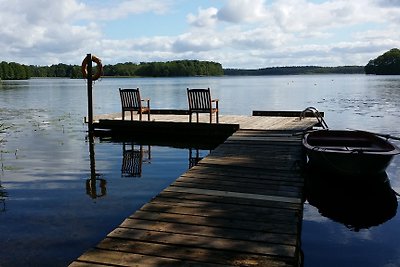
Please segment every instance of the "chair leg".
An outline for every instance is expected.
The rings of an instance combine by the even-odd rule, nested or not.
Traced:
[[[210,125],[212,122],[212,112],[210,112]]]
[[[140,109],[139,114],[139,120],[142,121],[142,111]]]
[[[216,122],[218,125],[219,121],[219,113],[217,110],[216,115]]]
[[[197,124],[199,121],[199,113],[197,111],[196,116]]]
[[[193,122],[192,121],[192,113],[189,113],[189,123]]]
[[[122,114],[122,120],[125,120],[125,111],[123,109]]]
[[[131,118],[131,122],[133,119],[133,111],[130,111]]]

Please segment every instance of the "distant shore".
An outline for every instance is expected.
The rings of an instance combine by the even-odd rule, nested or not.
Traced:
[[[273,75],[293,75],[316,74],[365,74],[364,66],[344,66],[332,67],[310,66],[290,66],[288,67],[275,67],[255,69],[224,69],[224,75],[231,76],[250,76]]]
[[[130,62],[120,63],[113,65],[105,65],[102,71],[102,77],[176,77],[231,76],[251,76],[274,75],[295,75],[318,74],[365,74],[365,70],[364,66],[341,66],[333,67],[311,66],[296,66],[274,67],[261,68],[257,69],[223,68],[221,64],[216,62],[192,60],[177,60],[179,61],[159,62],[142,62],[138,64]],[[0,62],[0,80],[23,80],[35,77],[48,78],[82,78],[81,66],[75,65],[60,64],[48,66],[41,66],[25,65],[13,62],[9,63],[5,62]]]

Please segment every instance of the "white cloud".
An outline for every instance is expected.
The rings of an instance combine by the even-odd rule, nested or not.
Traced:
[[[377,1],[378,5],[380,5],[384,7],[400,7],[400,2],[397,0],[376,0],[376,3]]]
[[[0,51],[0,55],[3,60],[34,64],[30,59],[35,57],[39,59],[37,64],[42,64],[52,61],[52,63],[59,63],[61,59],[66,57],[83,46],[84,40],[97,38],[101,35],[99,29],[93,24],[82,26],[71,24],[74,19],[75,15],[85,9],[84,5],[80,4],[73,0],[54,1],[42,0],[35,1],[31,0],[23,1],[18,0],[12,2],[0,0],[0,4],[2,8],[0,11],[0,23],[8,27],[0,27],[0,34],[2,38],[0,42],[0,47],[5,48]]]
[[[184,34],[178,37],[174,43],[173,48],[175,52],[182,52],[193,51],[191,52],[208,51],[220,48],[224,43],[218,36],[208,33],[206,36],[205,32],[201,32],[204,34],[199,34],[200,32],[193,33],[195,34],[190,33]]]
[[[100,20],[113,20],[117,19],[124,18],[131,15],[136,15],[146,13],[150,13],[163,14],[169,10],[171,5],[171,1],[167,0],[126,0],[115,3],[115,1],[105,1],[92,6],[86,6],[86,11],[81,13],[81,19]]]
[[[247,22],[259,21],[266,15],[265,6],[265,0],[229,0],[231,1],[226,1],[226,5],[221,8],[218,12],[217,15],[220,20],[234,23]]]
[[[190,24],[197,27],[211,27],[215,25],[216,21],[216,15],[218,10],[212,7],[207,9],[203,9],[199,8],[198,13],[198,15],[193,15],[191,12],[188,16],[187,14],[187,19],[189,23]]]
[[[259,28],[253,29],[246,31],[242,31],[241,34],[233,34],[236,32],[231,30],[231,34],[228,36],[231,36],[232,45],[237,46],[238,49],[253,49],[262,50],[275,49],[287,44],[293,41],[293,35],[283,33],[277,28],[267,27]]]
[[[81,57],[91,51],[98,51],[98,55],[102,53],[99,48],[105,39],[102,32],[100,21],[105,19],[109,20],[143,12],[163,13],[171,1],[153,1],[149,0],[129,1],[123,1],[116,5],[111,6],[103,5],[87,5],[77,0],[61,0],[57,1],[47,0],[19,0],[11,1],[0,0],[0,23],[8,27],[0,27],[0,56],[1,60],[14,61],[26,64],[56,64],[61,62],[65,63],[76,64],[77,56]]]
[[[106,64],[130,61],[145,61],[181,59],[185,58],[218,61],[225,67],[237,67],[256,68],[272,66],[307,65],[364,65],[371,59],[394,47],[400,47],[400,31],[398,27],[400,20],[400,3],[392,0],[329,0],[316,2],[307,0],[237,0],[209,1],[191,0],[190,4],[182,0],[123,0],[119,1],[107,0],[18,0],[10,1],[0,0],[0,25],[8,25],[0,28],[0,60],[15,61],[27,64],[56,64],[60,62],[71,64],[79,64],[85,54],[89,52],[101,56]],[[121,19],[125,23],[140,27],[149,33],[146,38],[139,38],[126,31],[116,36],[123,36],[123,40],[113,39],[107,35],[107,31],[119,31],[118,24]],[[162,19],[176,19],[175,23],[180,23],[180,31],[173,34],[167,31],[170,26]],[[151,36],[151,30],[158,25],[164,26],[157,28],[158,32],[163,32],[163,36]],[[147,14],[158,21],[147,21]],[[220,5],[202,7],[206,3]]]
[[[368,22],[372,20],[376,20],[376,16],[372,14],[366,3],[361,3],[357,1],[349,1],[341,0],[324,2],[320,4],[316,4],[303,0],[278,0],[271,7],[272,12],[276,21],[284,31],[313,31],[319,29],[330,29],[338,27],[348,27],[355,24]]]

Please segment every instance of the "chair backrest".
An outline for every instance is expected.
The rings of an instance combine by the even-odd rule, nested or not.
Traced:
[[[207,111],[211,110],[212,107],[211,102],[211,95],[210,90],[209,88],[205,89],[191,89],[187,88],[188,102],[189,106],[189,110],[202,111]]]
[[[120,94],[122,109],[131,110],[139,110],[141,107],[141,100],[139,88],[133,89],[122,89],[120,88],[119,90]]]

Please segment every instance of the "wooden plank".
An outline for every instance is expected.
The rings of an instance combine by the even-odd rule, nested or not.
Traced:
[[[219,191],[227,191],[235,193],[256,194],[261,192],[266,195],[272,196],[289,197],[302,198],[301,190],[287,190],[286,188],[278,186],[272,187],[273,186],[257,187],[247,187],[245,183],[234,185],[230,185],[218,183],[196,183],[184,182],[180,181],[178,182],[174,182],[171,186],[177,187],[201,189]]]
[[[173,234],[176,233],[190,235],[197,235],[207,237],[215,237],[229,239],[238,239],[242,240],[281,244],[294,246],[297,244],[296,235],[290,234],[281,234],[267,232],[259,230],[233,229],[222,227],[209,226],[171,222],[162,222],[128,218],[119,226],[125,228],[138,229],[150,231],[155,231],[169,233]]]
[[[100,264],[108,266],[133,266],[131,267],[144,266],[154,267],[161,266],[170,266],[174,267],[179,266],[199,266],[211,267],[222,266],[217,264],[209,264],[202,262],[183,261],[180,259],[176,259],[165,257],[161,257],[154,255],[149,256],[133,253],[129,253],[113,250],[95,248],[88,251],[80,257],[78,258],[78,262],[84,266],[95,266],[93,264]],[[69,266],[78,266],[74,263]]]
[[[204,164],[215,164],[229,166],[233,166],[249,168],[257,168],[261,171],[274,170],[278,171],[281,170],[293,169],[294,170],[299,170],[300,166],[300,162],[295,160],[291,161],[287,161],[283,156],[281,159],[277,159],[273,161],[271,160],[268,164],[264,163],[262,164],[256,161],[251,158],[235,157],[231,157],[224,159],[219,158],[221,157],[215,157],[209,156],[202,159],[199,163],[199,165]],[[277,163],[282,162],[281,165]]]
[[[277,205],[262,205],[259,200],[255,205],[248,205],[235,203],[225,203],[209,201],[195,199],[182,198],[178,203],[175,198],[170,198],[159,196],[141,208],[141,210],[156,211],[166,206],[174,207],[179,210],[172,213],[178,213],[182,214],[185,210],[181,208],[193,208],[199,215],[199,209],[204,211],[198,216],[206,216],[209,210],[220,212],[223,211],[222,216],[229,217],[229,218],[236,217],[236,213],[251,213],[250,217],[246,217],[246,218],[257,217],[251,220],[259,221],[257,220],[266,221],[264,217],[275,216],[288,217],[299,216],[301,210],[299,206],[295,209],[285,209]],[[166,208],[162,209],[165,213]],[[154,206],[156,210],[153,210]]]
[[[271,222],[273,221],[294,222],[298,219],[299,213],[293,210],[284,210],[268,208],[263,208],[265,209],[247,207],[247,209],[243,210],[236,209],[232,208],[228,210],[217,209],[215,206],[211,207],[190,207],[182,205],[176,205],[172,206],[168,204],[150,202],[141,208],[142,211],[171,213],[176,214],[198,216],[221,218],[230,219],[235,219],[238,217],[246,218],[246,220],[255,221],[266,221]]]
[[[157,199],[163,200],[165,202],[170,202],[175,203],[185,201],[198,201],[202,202],[204,201],[212,203],[223,204],[231,204],[236,206],[245,209],[250,205],[256,207],[269,207],[282,209],[301,210],[302,205],[297,203],[288,203],[272,201],[265,200],[261,201],[252,199],[222,196],[214,196],[198,194],[189,193],[181,192],[177,193],[173,192],[163,191],[158,195],[157,194]]]
[[[184,261],[190,261],[205,264],[221,264],[224,266],[260,266],[283,267],[291,266],[291,264],[282,260],[278,261],[272,256],[240,252],[234,252],[222,250],[197,248],[195,247],[186,247],[184,248],[179,246],[167,244],[149,243],[136,240],[124,240],[112,238],[107,238],[98,245],[99,248],[112,251],[114,250],[122,252],[130,253],[134,252],[141,255],[168,257],[180,259]]]
[[[271,195],[251,194],[247,193],[233,192],[216,190],[212,190],[193,188],[177,187],[172,186],[165,189],[165,191],[180,193],[182,192],[196,194],[202,194],[214,196],[224,196],[234,198],[234,197],[239,198],[244,198],[262,200],[282,202],[289,203],[293,203],[297,204],[302,202],[300,197],[284,197]]]
[[[256,111],[258,110],[252,112],[253,117],[254,116],[273,116],[292,117],[300,117],[302,111]],[[311,112],[307,112],[303,114],[307,117],[314,117],[314,114]],[[321,115],[324,116],[324,112],[320,112]]]
[[[83,262],[76,260],[78,261],[75,261],[68,266],[73,267],[98,267],[111,266],[107,264],[103,264],[96,262],[93,263],[89,262],[85,262],[81,261]]]
[[[291,234],[296,235],[298,225],[293,223],[294,222],[287,223],[280,221],[273,222],[249,221],[242,218],[235,217],[233,218],[219,218],[200,216],[187,214],[183,214],[163,213],[139,210],[129,217],[133,219],[140,219],[144,220],[165,222],[180,223],[200,225],[207,226],[218,227],[222,228],[227,227],[233,229],[241,229],[253,231],[261,231],[273,233]]]
[[[204,248],[207,249],[216,249],[260,254],[284,257],[294,257],[296,250],[295,246],[279,244],[275,244],[272,246],[263,246],[259,243],[261,242],[230,239],[220,238],[215,237],[213,238],[201,236],[193,234],[188,235],[175,233],[173,234],[163,232],[126,228],[117,228],[110,233],[107,237],[118,238],[129,240],[139,240],[163,244],[179,244],[180,246]]]
[[[232,187],[249,188],[257,188],[263,190],[279,190],[297,192],[302,190],[298,190],[304,185],[291,182],[276,180],[267,180],[267,178],[263,179],[248,179],[245,177],[241,178],[235,177],[224,177],[216,175],[206,175],[197,173],[196,175],[183,175],[174,182],[179,183],[205,184],[224,186]]]
[[[191,168],[188,172],[182,175],[188,175],[194,173],[211,174],[209,173],[232,177],[233,176],[240,177],[240,176],[248,178],[261,179],[268,177],[268,179],[277,179],[291,181],[296,181],[302,183],[304,182],[298,171],[294,170],[268,170],[268,173],[261,168],[246,168],[235,166],[229,166],[213,164],[206,164],[202,163]]]

